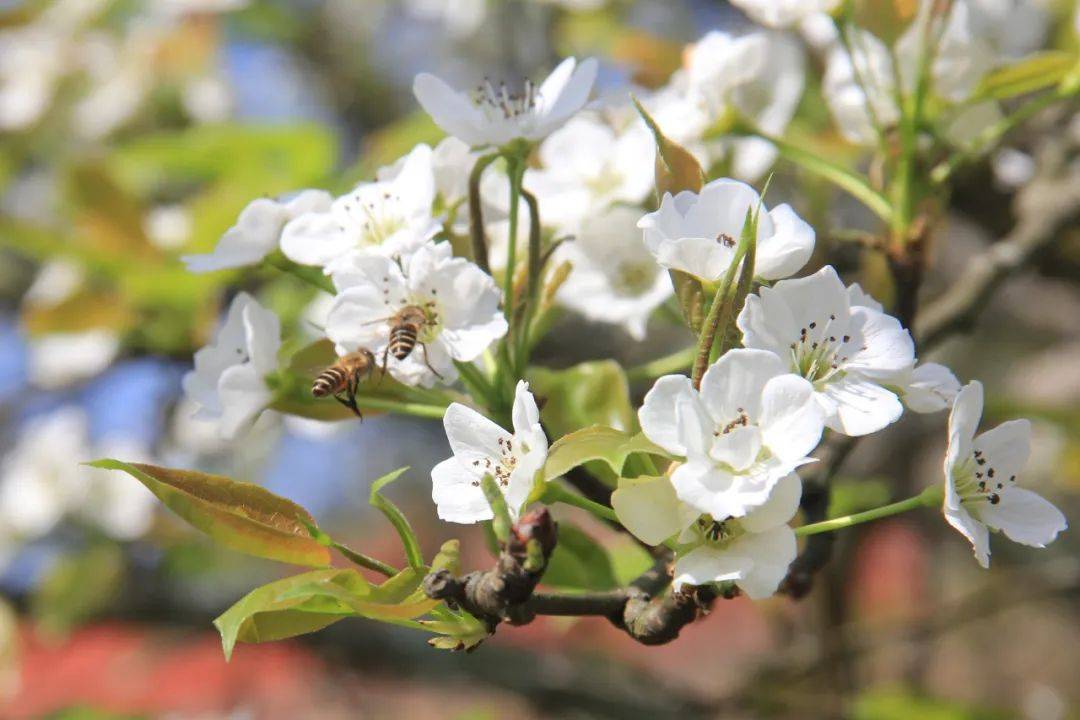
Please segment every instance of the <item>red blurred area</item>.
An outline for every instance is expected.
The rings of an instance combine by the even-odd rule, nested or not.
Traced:
[[[245,647],[226,665],[218,637],[210,632],[181,636],[110,622],[80,629],[62,642],[50,642],[28,628],[20,636],[21,676],[15,696],[0,715],[11,720],[39,717],[65,708],[81,706],[117,713],[159,715],[170,712],[185,715],[217,715],[240,708],[261,719],[310,717],[325,668],[319,659],[297,645],[281,643]]]

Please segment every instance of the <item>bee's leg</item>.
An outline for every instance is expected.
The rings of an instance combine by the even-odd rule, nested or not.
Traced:
[[[378,383],[380,385],[387,372],[390,346],[389,342],[384,350],[381,364],[379,368],[380,373]]]
[[[443,379],[443,376],[437,371],[433,367],[430,363],[428,356],[427,348],[426,344],[422,342],[416,343],[421,347],[424,357],[424,362],[428,369],[432,371],[439,379]]]
[[[344,406],[350,409],[356,416],[362,420],[363,418],[362,414],[358,408],[355,401],[355,396],[347,392],[343,394],[341,393],[333,395],[335,399]]]

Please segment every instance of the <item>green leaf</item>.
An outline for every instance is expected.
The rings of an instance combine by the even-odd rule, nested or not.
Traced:
[[[498,486],[493,476],[485,473],[481,481],[481,486],[485,496],[493,512],[492,529],[499,542],[505,544],[509,540],[512,522],[505,496]]]
[[[381,494],[381,490],[410,469],[406,466],[381,477],[372,484],[369,497],[369,503],[384,514],[396,530],[402,542],[409,565],[413,568],[421,568],[425,566],[419,544],[411,525],[399,508]]]
[[[636,99],[632,98],[634,105],[654,136],[657,150],[655,165],[656,189],[658,198],[662,198],[666,192],[674,194],[686,190],[699,192],[704,182],[704,173],[700,165],[690,152],[665,136],[655,121]]]
[[[979,100],[992,99],[1003,100],[1053,86],[1059,83],[1078,62],[1077,53],[1057,50],[1050,50],[1030,55],[1015,63],[998,69],[984,76],[974,93],[973,98]]]
[[[628,380],[622,367],[614,360],[587,362],[562,370],[533,367],[528,373],[532,391],[547,401],[541,413],[545,426],[551,436],[556,437],[596,424],[632,430],[636,428],[636,413],[630,401]]]
[[[558,534],[558,543],[548,562],[542,581],[544,585],[568,589],[587,590],[607,590],[617,587],[611,559],[606,550],[592,538],[575,526],[564,521],[559,523]]]
[[[225,659],[230,658],[236,642],[258,643],[282,639],[316,631],[355,613],[348,605],[318,592],[323,586],[333,585],[352,592],[363,593],[371,586],[356,570],[331,568],[304,573],[267,584],[251,591],[213,622],[221,635]],[[305,593],[295,593],[301,587],[308,589]]]
[[[440,601],[428,598],[422,591],[421,584],[427,571],[408,568],[376,587],[367,585],[357,586],[344,586],[340,583],[316,582],[292,587],[278,598],[284,600],[299,597],[314,599],[321,598],[331,603],[339,603],[359,616],[381,621],[393,622],[413,619],[427,613],[437,606]]]
[[[570,470],[591,461],[600,460],[608,464],[616,475],[620,475],[629,456],[636,453],[647,453],[671,458],[669,453],[653,443],[640,433],[634,435],[614,428],[602,426],[592,426],[566,435],[555,442],[550,448],[543,472],[544,481],[553,480],[565,474]]]
[[[93,467],[124,471],[144,484],[171,510],[195,527],[226,547],[255,556],[301,565],[324,566],[330,564],[329,550],[312,538],[306,526],[316,524],[310,514],[300,506],[257,485],[237,481],[221,476],[103,458],[87,464]]]
[[[470,651],[478,645],[490,635],[486,625],[468,613],[462,611],[449,620],[421,620],[420,624],[427,630],[440,635],[428,640],[429,645],[438,649],[454,651]]]

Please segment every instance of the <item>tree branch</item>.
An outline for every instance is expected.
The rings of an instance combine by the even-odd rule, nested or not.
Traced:
[[[992,294],[1004,279],[1030,261],[1038,252],[1051,245],[1063,229],[1075,224],[1080,215],[1080,178],[1075,171],[1059,178],[1037,178],[1018,193],[1015,203],[1018,220],[1011,232],[1004,238],[970,261],[966,270],[945,294],[926,307],[915,326],[915,334],[922,350],[932,347],[953,333],[970,330]]]

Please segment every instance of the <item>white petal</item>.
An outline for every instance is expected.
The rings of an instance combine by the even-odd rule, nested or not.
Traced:
[[[447,408],[444,418],[444,426],[451,449],[464,467],[475,468],[474,472],[479,476],[486,472],[485,461],[499,459],[502,454],[503,443],[512,439],[511,434],[484,416],[472,409],[459,403],[453,403]]]
[[[620,521],[630,532],[649,545],[658,545],[668,538],[680,532],[687,524],[680,510],[680,504],[670,480],[664,476],[640,482],[633,480],[623,480],[611,496],[611,503]]]
[[[789,277],[803,268],[809,260],[815,246],[815,234],[813,228],[798,216],[789,205],[783,204],[773,209],[769,214],[775,226],[775,231],[773,235],[763,240],[758,247],[755,260],[755,276],[769,280],[775,280]]]
[[[191,272],[200,273],[257,264],[277,247],[281,231],[289,216],[287,209],[277,201],[261,198],[250,202],[240,214],[237,223],[228,230],[219,241],[213,253],[198,255],[188,255],[181,258]]]
[[[687,448],[679,436],[676,421],[676,405],[680,397],[693,397],[697,394],[693,389],[690,378],[680,375],[670,375],[659,378],[647,394],[638,413],[639,422],[643,432],[650,440],[669,452],[678,455],[685,455]]]
[[[757,422],[761,412],[762,392],[770,380],[785,373],[786,369],[782,360],[770,351],[753,349],[731,349],[708,369],[702,378],[700,391],[702,400],[716,422],[726,423],[735,419],[744,412],[753,422]]]
[[[946,475],[951,474],[951,468],[957,463],[970,458],[972,451],[973,440],[979,424],[983,408],[983,387],[978,381],[973,381],[961,389],[954,400],[949,419],[949,439],[946,463]]]
[[[865,376],[879,378],[890,378],[910,367],[914,362],[914,344],[910,335],[894,317],[860,306],[851,308],[851,334],[862,337],[862,347],[845,363],[845,367],[856,369]]]
[[[464,468],[458,458],[454,457],[440,462],[431,470],[432,484],[432,499],[436,504],[439,518],[446,521],[467,524],[491,519],[494,515],[481,487],[477,484],[479,478]]]
[[[990,430],[980,434],[974,439],[973,448],[983,453],[989,467],[994,467],[995,476],[1000,483],[1006,481],[1012,476],[1018,475],[1026,464],[1030,454],[1031,430],[1030,422],[1024,418],[1005,422]]]
[[[272,399],[272,395],[263,378],[253,365],[245,363],[228,368],[221,376],[218,387],[222,408],[220,423],[220,434],[225,439],[233,439],[249,428]]]
[[[396,313],[397,307],[388,307],[377,286],[368,285],[352,287],[340,293],[335,299],[326,319],[326,334],[333,342],[351,352],[364,347],[374,352],[387,342],[389,331],[386,319]]]
[[[342,220],[330,212],[314,212],[300,215],[287,223],[281,233],[281,248],[284,255],[294,262],[305,265],[324,266],[355,247],[355,240],[342,228]]]
[[[962,386],[950,369],[938,363],[924,363],[915,367],[903,384],[904,392],[902,398],[905,405],[914,412],[925,413],[937,412],[950,406]]]
[[[794,473],[790,473],[778,481],[763,504],[751,510],[743,517],[739,519],[739,523],[747,532],[758,533],[789,523],[798,511],[802,488],[801,479]]]
[[[861,436],[878,431],[899,419],[903,411],[903,407],[896,395],[873,382],[859,378],[855,375],[850,374],[842,379],[828,383],[822,392],[835,404],[835,413],[826,419],[826,425],[833,430],[851,436]]]
[[[674,571],[673,587],[677,590],[686,585],[694,586],[726,581],[737,580],[745,576],[752,566],[753,561],[744,555],[708,546],[701,546],[676,559]]]
[[[678,397],[675,408],[676,426],[679,439],[686,448],[687,457],[706,457],[712,443],[715,424],[699,399],[696,395]]]
[[[760,453],[762,446],[760,429],[755,426],[743,427],[739,426],[726,431],[714,437],[708,454],[714,461],[728,466],[736,471],[743,471],[754,463]]]
[[[528,383],[523,380],[519,380],[515,389],[515,395],[512,410],[512,420],[515,434],[523,434],[531,431],[533,427],[540,422],[539,410],[534,397],[530,391]]]
[[[849,300],[851,307],[861,306],[869,308],[878,312],[885,312],[882,304],[865,292],[858,283],[852,283],[847,289]]]
[[[664,240],[659,243],[656,253],[657,262],[666,268],[680,270],[709,282],[715,282],[722,277],[730,265],[736,250],[735,246],[722,243],[712,238],[698,237],[686,237]]]
[[[750,566],[736,582],[739,587],[750,599],[757,600],[767,598],[774,594],[780,583],[784,578],[791,563],[797,555],[797,544],[795,535],[791,528],[783,525],[761,533],[750,533],[736,539],[731,545],[728,551],[750,559]]]
[[[999,494],[1001,499],[997,506],[987,503],[980,508],[981,518],[989,527],[1000,530],[1013,541],[1033,547],[1042,548],[1054,540],[1058,534],[1067,528],[1067,522],[1063,513],[1054,505],[1036,493],[1024,488],[1006,486]]]
[[[946,521],[955,529],[968,539],[972,545],[974,554],[980,565],[984,568],[989,568],[989,532],[986,526],[972,517],[962,505],[950,483],[947,483],[943,512]]]
[[[598,72],[598,62],[593,58],[588,58],[575,67],[576,60],[567,57],[542,84],[539,90],[544,107],[540,111],[552,125],[547,132],[580,110],[587,101]]]
[[[259,374],[265,376],[277,369],[277,354],[281,346],[280,331],[280,320],[273,311],[264,308],[253,300],[242,312],[247,352],[253,366]]]
[[[464,94],[455,90],[442,80],[428,73],[421,73],[414,79],[413,92],[422,107],[442,129],[471,146],[486,145],[490,140],[482,134],[480,113]]]
[[[762,407],[758,422],[762,429],[764,445],[775,455],[792,462],[800,460],[810,453],[820,442],[825,420],[824,412],[814,396],[813,386],[802,377],[792,374],[786,374],[775,377],[766,383],[762,396]]]

